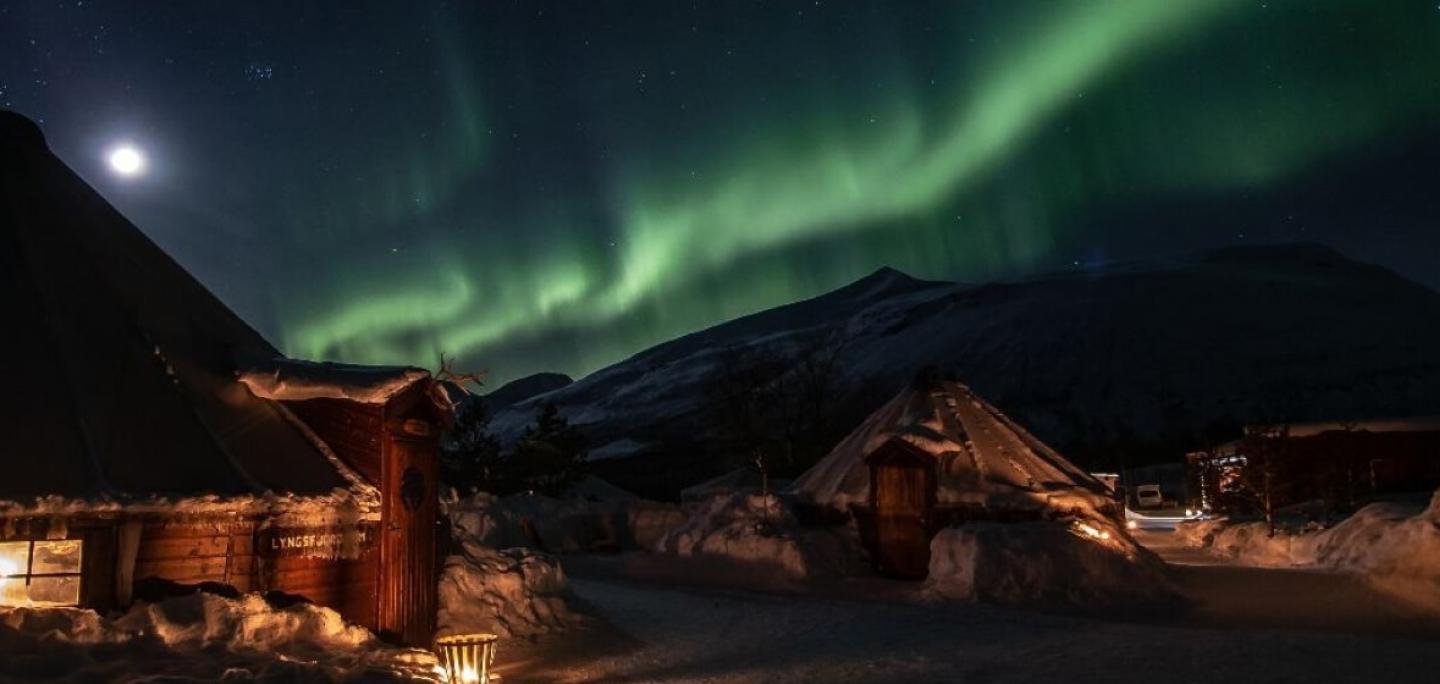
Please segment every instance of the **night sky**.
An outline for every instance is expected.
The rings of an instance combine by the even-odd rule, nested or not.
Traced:
[[[441,350],[500,381],[543,369],[583,374],[665,339],[746,313],[825,292],[887,264],[921,277],[968,281],[1018,277],[1116,260],[1246,242],[1318,241],[1440,287],[1440,4],[1435,0],[1217,0],[686,2],[141,2],[0,0],[0,103],[40,121],[55,152],[196,275],[291,356],[433,367]],[[106,161],[123,144],[145,155],[144,173],[121,177]]]

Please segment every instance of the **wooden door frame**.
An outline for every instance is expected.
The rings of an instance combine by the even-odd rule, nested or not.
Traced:
[[[924,478],[925,496],[921,518],[927,543],[937,531],[938,481],[938,472],[936,460],[932,455],[898,438],[892,438],[871,452],[865,459],[870,478],[870,489],[868,499],[872,530],[871,548],[874,562],[878,564],[884,542],[881,538],[881,511],[878,500],[879,489],[876,485],[878,470],[887,466],[916,467],[922,471]]]
[[[432,536],[430,548],[432,557],[439,547],[434,531],[439,519],[439,497],[438,456],[439,434],[442,423],[429,398],[429,383],[418,383],[393,398],[385,407],[382,423],[380,483],[381,505],[380,535],[376,579],[376,623],[383,636],[400,641],[411,646],[428,647],[435,627],[435,610],[429,611],[427,624],[413,629],[402,628],[398,634],[388,628],[395,617],[387,604],[388,579],[393,571],[390,547],[391,521],[390,490],[404,474],[394,472],[394,451],[399,443],[419,444],[432,452],[432,468],[424,476],[430,487],[424,495],[434,499],[436,514],[434,524],[426,526]],[[438,586],[440,563],[435,559],[433,576],[419,589],[427,595],[429,605],[438,611]],[[432,434],[418,435],[406,424],[413,420],[420,420],[430,423]]]
[[[938,475],[935,457],[899,438],[892,438],[871,452],[865,460],[869,470],[870,482],[868,501],[872,510],[878,513],[878,488],[874,486],[876,470],[886,464],[905,461],[918,464],[925,474],[926,482],[926,493],[924,515],[928,526],[933,525],[938,504]]]

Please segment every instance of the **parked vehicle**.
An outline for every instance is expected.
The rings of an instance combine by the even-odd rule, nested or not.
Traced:
[[[1164,502],[1161,490],[1159,484],[1143,484],[1136,487],[1135,493],[1136,507],[1140,509],[1157,509],[1162,507]]]

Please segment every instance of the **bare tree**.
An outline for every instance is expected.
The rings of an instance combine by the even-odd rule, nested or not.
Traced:
[[[1242,444],[1245,461],[1241,474],[1244,488],[1264,518],[1270,536],[1274,536],[1276,529],[1275,518],[1276,510],[1289,502],[1284,497],[1291,484],[1293,465],[1288,457],[1289,427],[1283,426],[1259,428],[1247,432]]]
[[[730,347],[720,352],[717,364],[704,384],[706,399],[722,434],[717,437],[722,449],[734,454],[744,454],[747,462],[768,477],[772,474],[794,475],[808,467],[828,446],[829,434],[834,425],[833,415],[840,391],[842,341],[838,333],[817,331],[798,336],[789,345],[753,345]]]

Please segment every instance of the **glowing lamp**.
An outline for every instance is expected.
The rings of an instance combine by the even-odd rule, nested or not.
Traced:
[[[448,684],[486,684],[499,679],[491,671],[498,636],[494,634],[479,633],[454,635],[436,638],[435,649],[446,672]]]

